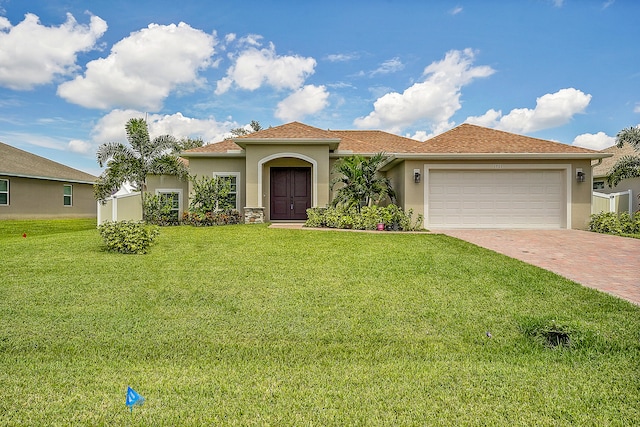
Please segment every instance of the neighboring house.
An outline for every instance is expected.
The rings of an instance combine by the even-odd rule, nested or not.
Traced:
[[[76,218],[85,217],[96,217],[96,204],[93,192],[93,184],[97,177],[50,160],[27,152],[5,144],[0,143],[0,219]]]
[[[380,152],[386,153],[391,158],[381,171],[390,179],[397,194],[397,204],[406,210],[412,209],[415,215],[423,214],[425,228],[586,228],[591,212],[591,161],[611,156],[605,153],[467,124],[463,125],[423,142],[379,131],[355,130],[340,131],[320,129],[295,122],[186,151],[180,155],[189,160],[190,174],[223,177],[231,181],[238,210],[243,213],[246,222],[281,221],[305,221],[307,207],[326,207],[333,198],[331,170],[338,159],[355,154],[367,156]],[[161,183],[149,178],[149,190],[156,193],[174,194],[181,212],[186,209],[190,187],[177,181]]]
[[[638,156],[640,153],[636,151],[629,144],[625,144],[620,148],[613,146],[600,151],[603,153],[608,153],[613,155],[612,157],[604,158],[601,163],[596,164],[593,168],[593,189],[594,193],[593,208],[593,213],[603,212],[601,211],[619,212],[626,211],[635,212],[640,210],[640,201],[638,197],[640,194],[640,177],[632,178],[623,180],[613,187],[609,187],[606,181],[606,178],[615,164],[623,157],[628,156]]]

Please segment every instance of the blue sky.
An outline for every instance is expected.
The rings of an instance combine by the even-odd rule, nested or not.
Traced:
[[[596,149],[613,145],[617,131],[640,123],[640,25],[640,2],[633,0],[490,0],[430,1],[410,0],[237,1],[23,0],[0,0],[0,141],[96,175],[101,172],[95,160],[96,147],[108,141],[125,141],[124,126],[130,117],[147,117],[152,137],[164,134],[218,142],[232,130],[257,119],[265,128],[296,120],[325,129],[380,129],[423,140],[465,122]]]

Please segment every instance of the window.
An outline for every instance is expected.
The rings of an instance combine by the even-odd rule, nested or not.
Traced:
[[[0,179],[0,205],[9,205],[9,180],[5,179]]]
[[[238,193],[239,173],[214,173],[214,177],[216,177],[221,180],[227,180],[230,184],[230,191],[228,195],[227,199],[229,203],[232,207],[232,209],[238,210],[238,202],[239,200]]]
[[[171,204],[170,219],[177,221],[179,220],[180,208],[180,197],[181,193],[177,191],[163,190],[157,190],[157,194],[165,201]]]
[[[604,181],[594,181],[593,184],[593,190],[603,189],[605,188],[604,183]]]
[[[64,185],[63,188],[63,205],[66,206],[72,206],[73,189],[73,185]]]

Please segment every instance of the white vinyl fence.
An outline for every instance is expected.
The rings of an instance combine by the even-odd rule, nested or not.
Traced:
[[[620,213],[625,211],[631,214],[632,212],[632,190],[628,190],[626,191],[607,194],[594,191],[592,197],[592,214],[603,212],[611,212]]]
[[[98,202],[97,210],[98,212],[98,225],[99,225],[107,221],[116,221],[131,220],[138,221],[142,219],[142,201],[140,192],[134,192],[126,194],[116,194],[107,199],[105,204]]]

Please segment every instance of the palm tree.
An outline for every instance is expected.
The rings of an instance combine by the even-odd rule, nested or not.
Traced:
[[[614,165],[607,178],[608,186],[615,186],[621,181],[629,178],[640,177],[640,156],[624,156]],[[616,144],[619,148],[626,144],[628,144],[640,153],[640,126],[639,126],[622,129],[616,136]]]
[[[173,137],[169,135],[163,135],[150,140],[146,120],[133,118],[129,120],[125,126],[129,145],[117,142],[111,142],[101,145],[97,151],[97,160],[100,167],[107,166],[94,185],[94,193],[97,200],[103,201],[120,188],[124,182],[129,182],[139,191],[143,192],[146,188],[146,178],[148,174],[155,174],[176,175],[184,180],[188,175],[187,167],[181,162],[176,153],[180,143]]]
[[[334,172],[340,175],[332,181],[332,188],[339,183],[343,185],[336,191],[335,197],[332,202],[333,206],[340,205],[348,207],[356,207],[359,211],[362,206],[368,206],[374,203],[378,203],[388,196],[394,204],[395,200],[395,193],[392,188],[390,180],[379,173],[382,166],[388,161],[388,157],[383,153],[379,153],[369,158],[358,155],[343,158],[338,161],[334,168]]]

